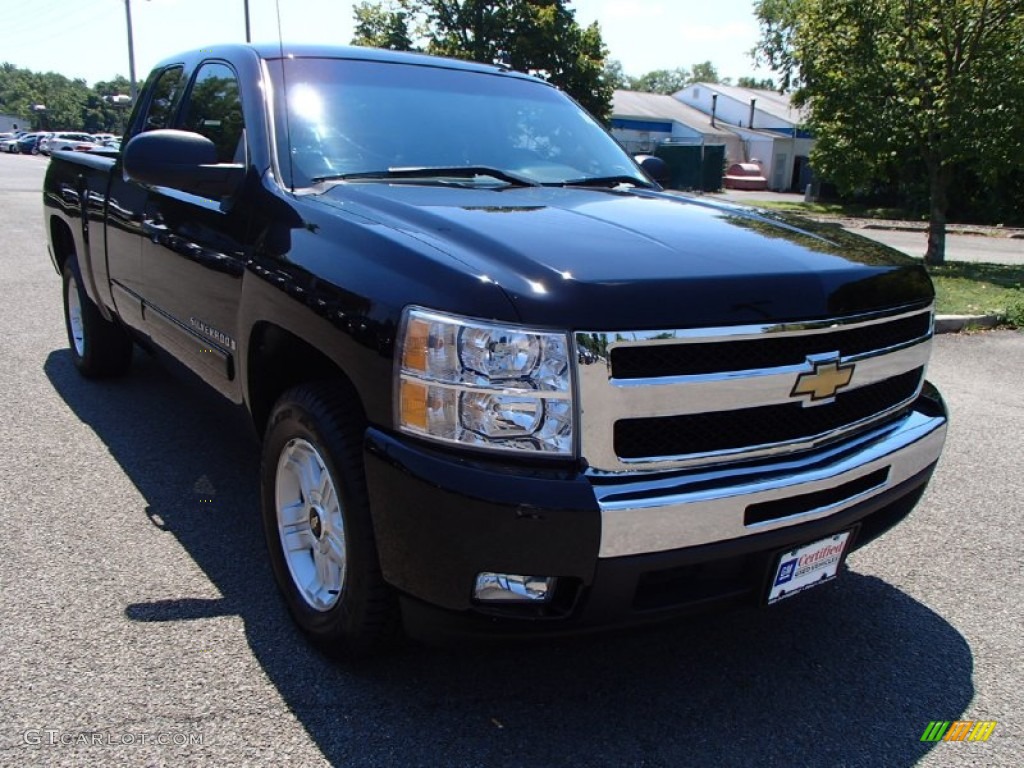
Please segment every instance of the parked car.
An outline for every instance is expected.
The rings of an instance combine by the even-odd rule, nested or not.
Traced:
[[[28,134],[19,141],[19,152],[26,154],[39,155],[39,144],[46,134],[45,132],[37,132],[39,133]]]
[[[78,149],[88,149],[90,145],[95,144],[95,137],[89,134],[74,132],[57,132],[51,134],[40,142],[39,151],[44,154],[48,155],[55,151],[64,151]]]
[[[77,146],[73,149],[77,151],[84,151],[92,153],[99,153],[107,155],[115,154],[120,152],[121,144],[119,139],[108,138],[86,146]]]
[[[17,154],[38,154],[38,142],[46,134],[42,133],[30,133],[15,138],[0,142],[0,151]]]

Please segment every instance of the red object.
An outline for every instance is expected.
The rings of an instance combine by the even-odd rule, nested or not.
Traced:
[[[730,165],[723,179],[724,186],[728,189],[749,190],[767,190],[767,180],[762,174],[761,166],[754,163],[735,163]]]

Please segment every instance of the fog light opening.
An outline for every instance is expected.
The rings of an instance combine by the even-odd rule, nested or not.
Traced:
[[[477,575],[473,596],[476,601],[483,603],[546,603],[550,601],[554,593],[556,578],[550,577],[484,572]]]

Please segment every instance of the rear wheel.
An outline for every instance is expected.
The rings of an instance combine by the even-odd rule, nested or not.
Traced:
[[[132,354],[132,340],[119,324],[104,319],[95,304],[89,299],[81,285],[80,272],[75,258],[71,257],[66,262],[63,274],[65,324],[71,353],[74,364],[81,374],[89,378],[100,378],[121,375],[129,368]]]
[[[399,617],[396,597],[381,576],[362,463],[362,433],[364,424],[356,398],[335,382],[298,386],[283,395],[273,409],[264,440],[261,470],[263,522],[271,563],[279,586],[296,622],[318,646],[334,654],[356,654],[376,649],[398,635]]]

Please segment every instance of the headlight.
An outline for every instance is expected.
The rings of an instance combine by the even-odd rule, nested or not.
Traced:
[[[571,456],[574,449],[574,412],[568,335],[484,322],[418,309],[405,310],[397,347],[396,427],[404,432],[445,442],[490,449],[539,452],[552,455]]]

